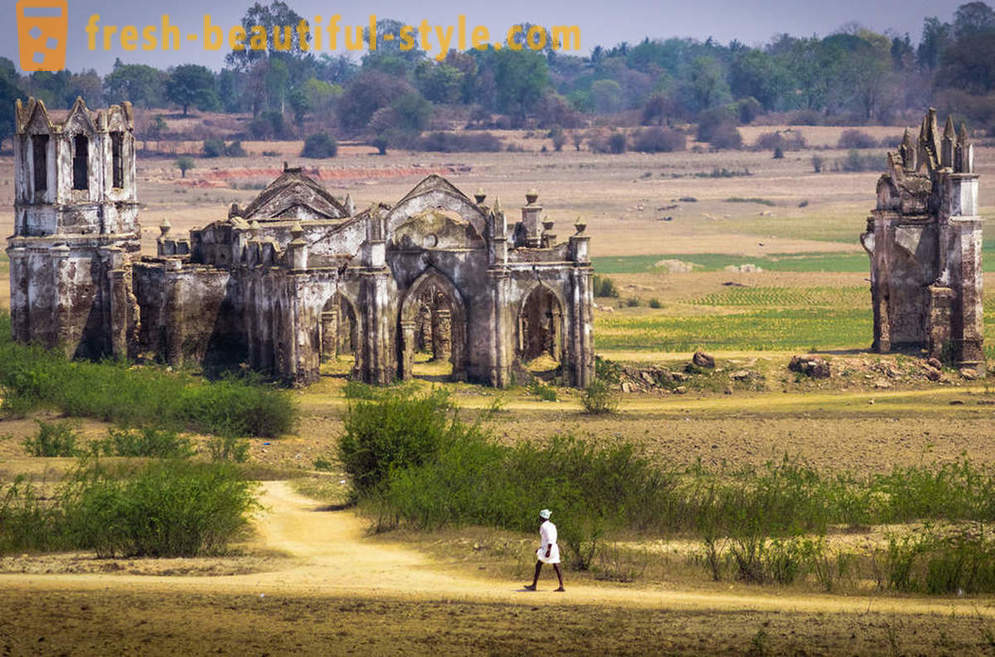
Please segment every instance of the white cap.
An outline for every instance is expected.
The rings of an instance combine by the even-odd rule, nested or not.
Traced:
[[[540,518],[548,520],[549,519],[551,515],[551,511],[548,509],[544,509],[539,512],[539,514]]]

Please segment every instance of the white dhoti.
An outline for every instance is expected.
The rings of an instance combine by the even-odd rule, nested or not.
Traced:
[[[558,545],[554,543],[549,546],[549,557],[546,557],[546,547],[540,547],[536,553],[538,561],[548,564],[556,564],[560,563],[560,557]]]

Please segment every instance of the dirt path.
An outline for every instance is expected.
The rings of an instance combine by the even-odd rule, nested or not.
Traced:
[[[573,605],[600,605],[678,610],[759,611],[842,613],[935,614],[995,618],[995,599],[969,600],[894,598],[860,598],[756,592],[720,594],[709,592],[611,586],[570,585],[566,594],[555,594],[547,581],[547,590],[529,594],[520,589],[521,583],[487,580],[457,571],[454,565],[436,562],[410,548],[365,538],[363,521],[349,511],[329,511],[292,491],[287,482],[267,482],[261,500],[267,509],[258,520],[258,547],[290,554],[286,568],[271,572],[222,577],[159,577],[120,575],[0,575],[0,589],[86,590],[101,589],[267,595],[328,595],[364,598],[388,598],[533,604],[539,602]]]

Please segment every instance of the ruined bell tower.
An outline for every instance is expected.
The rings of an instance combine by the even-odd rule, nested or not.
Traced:
[[[978,213],[979,177],[974,168],[974,148],[963,123],[957,131],[950,117],[941,136],[935,110],[931,109],[922,121],[917,139],[907,129],[898,153],[888,153],[888,170],[877,183],[877,204],[860,239],[870,256],[874,331],[873,349],[881,353],[902,349],[925,349],[930,356],[984,374],[982,286],[982,220]]]
[[[25,104],[18,100],[15,107],[15,232],[8,240],[11,283],[11,317],[15,340],[63,348],[69,356],[104,357],[127,357],[128,332],[135,323],[130,287],[131,256],[140,250],[132,107],[128,103],[93,112],[79,98],[68,112],[48,111],[43,102],[32,98]]]

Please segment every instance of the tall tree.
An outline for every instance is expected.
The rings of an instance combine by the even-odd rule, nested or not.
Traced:
[[[185,117],[191,105],[198,109],[205,111],[214,110],[221,106],[216,89],[216,80],[214,74],[204,66],[189,64],[175,67],[171,70],[166,85],[166,100],[181,106]]]

